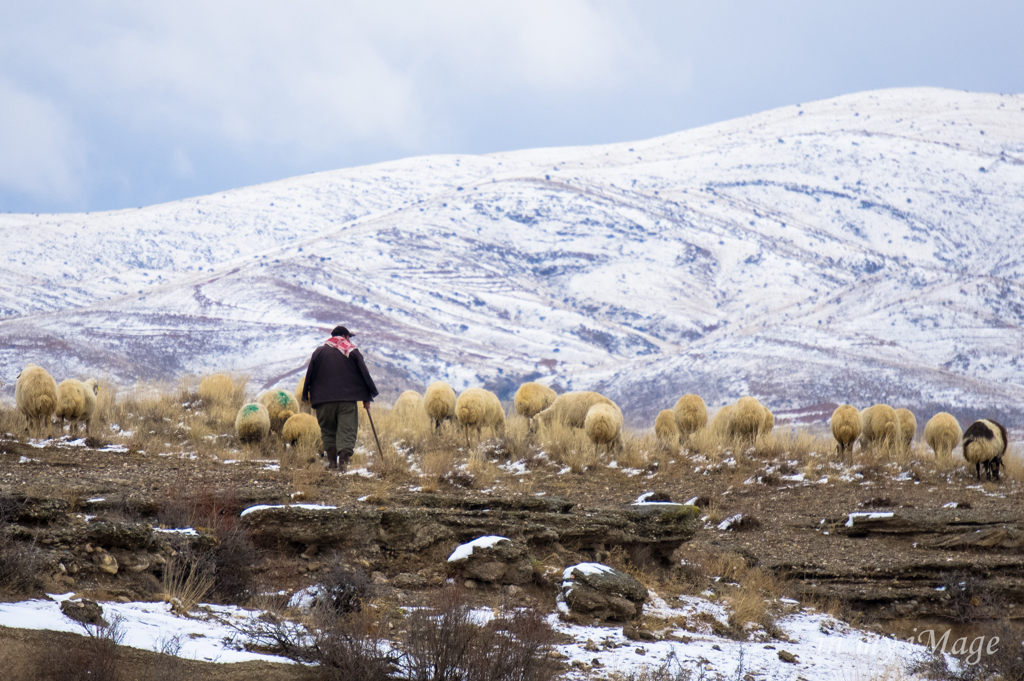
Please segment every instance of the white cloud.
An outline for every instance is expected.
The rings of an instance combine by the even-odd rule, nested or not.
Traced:
[[[60,110],[51,103],[24,91],[9,81],[0,80],[0,182],[0,188],[33,197],[72,201],[81,197],[82,187],[76,175],[84,167],[82,154],[71,124]]]

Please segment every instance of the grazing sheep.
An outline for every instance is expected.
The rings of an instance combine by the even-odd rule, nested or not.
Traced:
[[[423,425],[427,419],[423,397],[417,392],[410,389],[401,394],[392,407],[393,423],[404,429],[408,429]]]
[[[608,404],[618,408],[612,400],[596,392],[589,391],[566,392],[558,396],[549,407],[535,415],[533,419],[536,423],[545,427],[549,426],[553,423],[559,423],[575,429],[581,429],[585,427],[585,420],[590,407],[596,404]]]
[[[895,411],[891,406],[884,404],[876,404],[861,411],[862,423],[861,443],[863,449],[873,449],[879,447],[889,453],[896,452],[903,442],[899,418]]]
[[[756,398],[749,396],[744,396],[737,401],[731,413],[727,430],[730,437],[741,440],[753,441],[769,425],[765,407]],[[774,426],[774,417],[770,421]]]
[[[84,423],[87,437],[90,433],[91,420],[96,408],[96,397],[98,393],[98,381],[91,379],[85,382],[67,378],[58,385],[58,404],[55,415],[60,421],[62,432],[65,420],[69,422],[69,431],[73,436],[79,429],[79,423]]]
[[[717,410],[710,422],[709,428],[712,433],[718,436],[723,436],[727,435],[730,427],[730,422],[735,405],[725,405]]]
[[[584,430],[596,449],[603,444],[610,455],[611,451],[621,451],[623,446],[621,436],[623,419],[621,412],[615,404],[595,403],[587,412],[584,422]]]
[[[282,427],[282,439],[287,443],[293,446],[298,446],[310,452],[319,452],[322,448],[321,430],[316,417],[309,414],[299,413],[291,416]]]
[[[466,433],[468,447],[470,429],[475,429],[478,439],[480,439],[483,428],[490,428],[496,435],[504,431],[505,423],[505,414],[499,400],[495,394],[482,388],[470,388],[461,393],[456,402],[455,411],[456,417]]]
[[[835,409],[830,419],[831,430],[837,444],[836,453],[845,460],[848,451],[852,459],[853,445],[860,436],[862,429],[862,419],[860,411],[855,407],[849,404],[843,404]]]
[[[234,393],[234,385],[232,380],[227,374],[219,373],[202,377],[197,393],[200,399],[207,405],[224,405],[229,404]]]
[[[659,441],[663,442],[671,447],[675,447],[679,445],[680,433],[676,423],[676,419],[674,411],[669,409],[665,409],[658,413],[655,421],[654,428],[655,434]]]
[[[270,420],[271,429],[276,432],[280,432],[284,422],[293,415],[299,412],[298,403],[292,395],[283,390],[275,389],[266,392],[259,396],[257,402],[264,405],[267,409]]]
[[[34,437],[40,437],[47,431],[58,405],[58,393],[56,381],[42,368],[34,364],[27,364],[17,377],[15,396],[17,409],[23,414],[28,421],[29,434]]]
[[[514,406],[517,414],[529,420],[539,413],[553,404],[558,395],[553,389],[536,382],[528,382],[521,385],[514,395]]]
[[[702,398],[695,394],[687,394],[679,398],[673,409],[675,420],[679,435],[683,439],[687,438],[693,433],[707,425],[708,421],[708,414],[706,405]]]
[[[456,396],[455,392],[449,384],[443,381],[436,381],[427,387],[424,397],[424,407],[428,416],[434,424],[435,428],[440,427],[441,423],[455,417]]]
[[[901,444],[904,451],[909,451],[912,440],[916,432],[917,425],[916,418],[910,410],[903,408],[895,409],[900,426],[901,438],[902,436]]]
[[[302,392],[304,387],[305,377],[305,372],[300,377],[297,385],[293,393],[294,398],[299,405],[299,413],[308,414],[312,414],[312,408],[310,402],[302,400]]]
[[[932,417],[927,423],[924,430],[924,439],[932,449],[937,459],[952,460],[952,451],[960,441],[963,434],[956,418],[947,412],[940,412]]]
[[[235,421],[236,435],[240,441],[249,443],[258,442],[269,434],[271,422],[267,407],[260,403],[250,403],[242,406],[239,410]]]
[[[999,423],[990,419],[981,419],[971,424],[964,433],[962,445],[964,457],[968,463],[975,465],[977,478],[980,482],[981,465],[985,466],[988,479],[999,480],[999,469],[1002,465],[1002,458],[1006,451],[1008,443],[1007,430]]]

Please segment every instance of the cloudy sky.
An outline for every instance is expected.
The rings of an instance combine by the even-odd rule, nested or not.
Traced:
[[[433,153],[483,153],[526,148],[638,140],[791,104],[872,89],[917,85],[1006,93],[1024,93],[1024,1],[856,0],[847,2],[784,0],[649,0],[645,1],[553,0],[290,1],[151,2],[99,0],[89,3],[0,0],[0,212],[92,211],[146,205],[313,172]]]

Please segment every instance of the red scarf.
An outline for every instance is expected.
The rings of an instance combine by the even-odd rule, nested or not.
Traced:
[[[325,344],[335,348],[342,352],[347,357],[349,357],[350,352],[357,347],[348,339],[342,336],[334,336],[327,340]]]

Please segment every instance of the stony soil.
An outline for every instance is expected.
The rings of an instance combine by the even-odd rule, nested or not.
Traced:
[[[591,541],[525,533],[534,557],[551,571],[580,560],[619,560],[635,575],[671,585],[674,563],[693,553],[734,554],[787,580],[789,594],[821,603],[839,599],[846,614],[875,624],[915,621],[1024,618],[1024,483],[1009,478],[980,484],[963,469],[920,466],[899,477],[881,465],[862,467],[857,476],[840,469],[824,483],[785,479],[796,470],[769,472],[768,463],[761,465],[761,482],[748,469],[760,465],[756,451],[738,465],[678,457],[675,463],[636,472],[602,466],[577,476],[540,457],[529,461],[526,475],[500,471],[486,490],[445,483],[426,494],[415,475],[393,480],[327,473],[316,463],[304,469],[269,470],[263,462],[226,463],[125,452],[101,452],[94,448],[35,447],[11,439],[0,441],[0,498],[20,507],[56,508],[51,515],[26,516],[15,523],[23,538],[31,535],[47,555],[50,564],[49,587],[98,598],[156,599],[162,591],[153,567],[134,572],[103,573],[80,542],[86,514],[96,521],[157,523],[157,510],[175,505],[204,504],[231,518],[253,504],[318,503],[359,511],[364,519],[387,509],[433,509],[503,499],[510,510],[488,510],[498,516],[518,510],[510,500],[562,498],[571,504],[570,517],[624,509],[641,494],[654,491],[678,503],[697,497],[703,519],[695,523],[696,532],[674,552],[652,539],[647,547],[637,534],[623,533],[619,552],[614,537]],[[312,541],[262,536],[264,555],[258,567],[262,587],[268,591],[294,590],[312,582],[330,559],[361,565],[402,598],[412,599],[443,582],[449,573],[443,559],[462,538],[444,530],[417,552],[373,548],[373,541],[326,540],[310,553]],[[541,574],[536,581],[512,592],[521,603],[548,610],[554,606],[554,592]],[[56,634],[0,629],[3,650],[43,645]],[[253,668],[244,672],[248,679],[278,679],[281,670]],[[235,679],[233,665],[220,665],[200,678]],[[747,517],[740,529],[718,530],[717,523],[738,513]],[[856,518],[852,528],[846,526],[849,512],[890,512],[892,517]],[[509,592],[478,585],[481,600],[508,597]],[[121,548],[121,560],[132,564],[131,548]],[[969,592],[955,587],[971,575]]]

